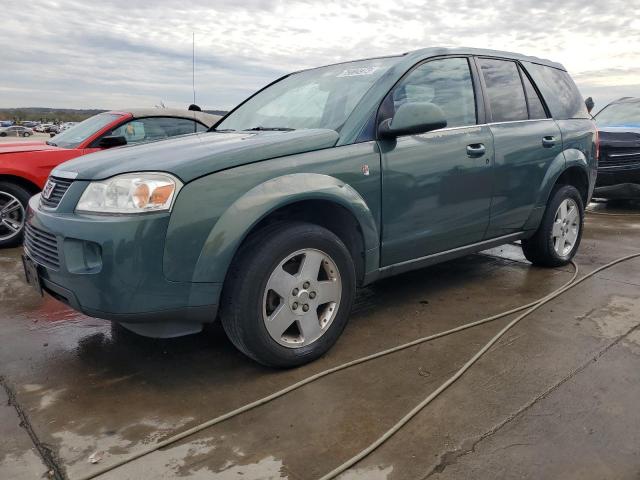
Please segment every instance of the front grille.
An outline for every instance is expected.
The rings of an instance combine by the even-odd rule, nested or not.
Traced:
[[[599,168],[605,169],[610,168],[627,168],[640,167],[640,149],[618,148],[602,148],[599,163]]]
[[[30,257],[38,263],[46,267],[57,270],[60,266],[58,247],[58,243],[56,237],[52,234],[26,223],[25,231],[24,244],[26,250]]]
[[[49,196],[49,198],[45,199],[43,194],[40,199],[41,206],[52,209],[57,208],[64,195],[67,191],[73,182],[73,180],[64,179],[53,177],[51,177],[47,183],[51,182],[55,184]],[[45,192],[46,190],[48,185],[45,185]]]

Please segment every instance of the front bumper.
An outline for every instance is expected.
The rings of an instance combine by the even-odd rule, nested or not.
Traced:
[[[36,239],[30,243],[29,232],[25,243],[25,253],[39,264],[38,269],[43,289],[52,296],[89,316],[116,321],[141,334],[157,337],[170,337],[199,331],[204,323],[215,321],[221,288],[219,283],[174,282],[166,279],[163,272],[163,257],[169,214],[165,213],[124,216],[110,216],[61,213],[40,209],[38,195],[30,200],[27,224]],[[38,254],[38,239],[49,241],[47,255],[56,255],[51,245],[57,250],[57,258],[48,259]]]

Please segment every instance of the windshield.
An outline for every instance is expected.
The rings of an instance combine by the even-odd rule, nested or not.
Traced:
[[[315,128],[325,128],[339,131],[351,112],[367,91],[385,72],[397,60],[393,58],[381,58],[353,62],[313,69],[291,75],[263,90],[230,114],[222,123],[217,126],[216,130],[277,130]]]
[[[640,102],[636,102],[632,103],[623,103],[613,104],[606,107],[595,116],[596,123],[602,127],[617,127],[640,127]]]
[[[104,127],[122,116],[117,114],[102,113],[89,118],[77,124],[58,134],[46,143],[48,144],[65,148],[75,148],[89,137]]]

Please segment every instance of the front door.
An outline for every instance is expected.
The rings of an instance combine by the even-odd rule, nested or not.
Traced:
[[[488,125],[478,125],[476,98],[469,60],[461,56],[428,61],[414,68],[404,77],[387,97],[380,109],[379,121],[390,118],[401,104],[409,102],[433,103],[444,112],[448,124],[445,128],[424,134],[403,136],[396,139],[379,141],[382,158],[382,266],[391,265],[481,241],[488,226],[492,191],[493,140]]]

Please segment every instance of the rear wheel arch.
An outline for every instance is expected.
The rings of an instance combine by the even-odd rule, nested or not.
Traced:
[[[576,188],[580,194],[585,208],[588,202],[589,188],[589,178],[585,167],[577,165],[573,165],[565,169],[558,177],[554,185],[554,188],[561,185],[570,185]]]

